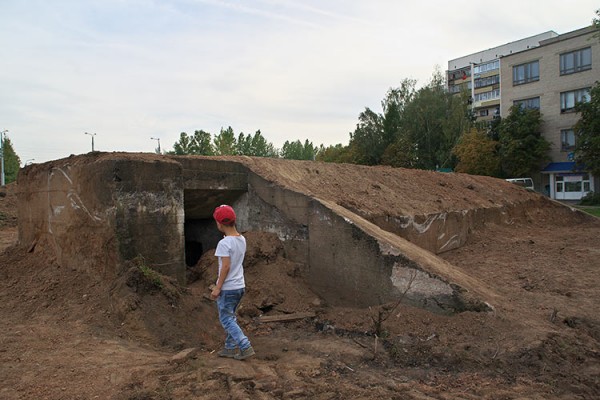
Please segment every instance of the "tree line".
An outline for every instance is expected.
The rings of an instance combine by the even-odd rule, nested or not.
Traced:
[[[260,157],[268,157],[304,160],[314,160],[319,150],[311,142],[307,140],[303,143],[299,140],[293,141],[286,141],[281,149],[276,149],[272,143],[267,141],[259,129],[253,134],[245,134],[241,131],[237,136],[231,126],[226,129],[222,128],[219,133],[213,137],[210,133],[203,130],[197,130],[192,134],[181,132],[179,141],[174,144],[173,150],[168,152],[168,154],[179,155],[204,155],[208,156],[215,155],[242,155]]]
[[[311,141],[286,141],[281,149],[276,149],[258,130],[253,134],[235,133],[231,127],[222,130],[215,137],[203,130],[196,131],[191,136],[182,131],[179,141],[175,143],[171,154],[222,155],[241,155],[371,165],[377,165],[434,170],[444,170],[499,177],[523,177],[539,171],[549,159],[550,143],[541,135],[542,115],[538,109],[531,109],[521,105],[514,105],[506,118],[496,117],[488,122],[478,122],[472,112],[469,93],[452,94],[447,91],[443,75],[437,70],[427,85],[416,90],[416,80],[404,79],[398,87],[390,88],[381,102],[381,113],[367,107],[359,114],[356,128],[350,133],[348,145],[315,146]],[[576,105],[576,109],[583,116],[575,128],[577,137],[575,160],[600,174],[600,143],[598,126],[600,119],[600,83],[590,91],[590,101]]]
[[[316,146],[308,140],[286,141],[281,149],[276,148],[258,130],[253,134],[235,133],[231,126],[214,136],[203,130],[197,130],[192,134],[183,133],[168,154],[181,155],[239,155],[371,165],[386,165],[397,167],[437,170],[441,169],[472,174],[500,177],[523,177],[539,171],[548,160],[549,143],[541,136],[542,115],[538,109],[529,109],[519,105],[513,106],[506,118],[497,117],[488,123],[477,122],[471,110],[469,93],[452,94],[447,91],[441,74],[436,72],[428,84],[417,90],[415,80],[405,78],[398,87],[389,89],[381,103],[382,112],[378,113],[367,107],[359,114],[356,128],[350,133],[348,145]],[[600,176],[600,81],[590,89],[588,101],[576,104],[575,109],[581,116],[574,128],[576,139],[574,158],[577,164],[596,176]],[[5,176],[6,184],[15,181],[21,163],[9,138],[5,136],[4,145]]]

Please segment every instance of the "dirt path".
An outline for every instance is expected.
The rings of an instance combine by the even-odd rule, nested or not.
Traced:
[[[249,231],[248,289],[239,318],[257,350],[257,357],[241,362],[216,357],[222,336],[213,305],[202,297],[214,274],[214,257],[208,251],[193,272],[195,277],[187,288],[174,287],[165,277],[160,289],[144,282],[134,267],[115,282],[106,282],[100,277],[60,267],[42,244],[30,250],[16,247],[16,226],[0,226],[0,385],[0,399],[115,399],[119,400],[166,399],[416,399],[593,399],[600,395],[600,321],[597,311],[600,300],[600,224],[596,220],[560,218],[543,210],[533,210],[528,221],[509,225],[489,225],[474,233],[465,247],[441,255],[458,268],[488,283],[500,296],[492,313],[463,313],[452,317],[439,315],[401,305],[386,322],[379,338],[372,333],[376,309],[350,309],[329,307],[305,285],[301,269],[284,258],[275,237]],[[279,314],[313,311],[318,316],[292,322],[260,324],[256,318],[261,314]],[[0,198],[0,212],[9,213],[14,205]],[[184,358],[182,351],[191,348],[196,350]]]

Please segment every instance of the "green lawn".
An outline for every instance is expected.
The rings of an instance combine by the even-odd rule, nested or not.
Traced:
[[[599,217],[600,217],[600,206],[577,206],[575,207],[594,216]]]

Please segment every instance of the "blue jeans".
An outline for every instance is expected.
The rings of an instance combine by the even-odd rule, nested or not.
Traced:
[[[244,334],[237,322],[236,313],[237,308],[245,292],[244,288],[240,289],[234,290],[222,290],[216,301],[219,315],[219,319],[226,333],[225,348],[228,349],[234,349],[238,347],[243,350],[247,349],[251,345],[249,340]]]

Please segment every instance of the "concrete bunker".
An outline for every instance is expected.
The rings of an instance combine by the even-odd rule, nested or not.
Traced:
[[[121,273],[126,262],[140,255],[154,269],[185,283],[186,267],[194,264],[205,251],[215,247],[220,237],[212,219],[212,211],[220,204],[232,204],[238,215],[238,226],[241,231],[262,231],[274,233],[282,240],[287,258],[305,266],[306,279],[315,292],[333,305],[366,306],[391,301],[404,291],[409,277],[415,277],[405,299],[412,304],[435,312],[454,313],[469,310],[489,310],[495,296],[483,283],[471,278],[435,255],[450,237],[454,247],[464,243],[470,227],[486,218],[495,221],[514,214],[520,205],[500,204],[466,211],[458,209],[428,216],[436,230],[419,232],[423,224],[405,224],[406,219],[419,220],[419,216],[396,215],[384,220],[351,210],[314,192],[306,192],[280,182],[278,176],[300,182],[307,178],[302,174],[309,164],[284,160],[257,160],[244,157],[232,158],[183,157],[122,153],[92,153],[24,168],[19,175],[19,239],[22,246],[30,246],[42,243],[53,247],[61,264],[76,269],[92,269],[114,277]],[[444,177],[464,185],[461,177]],[[414,230],[404,232],[405,225]],[[334,168],[323,164],[320,169]]]

